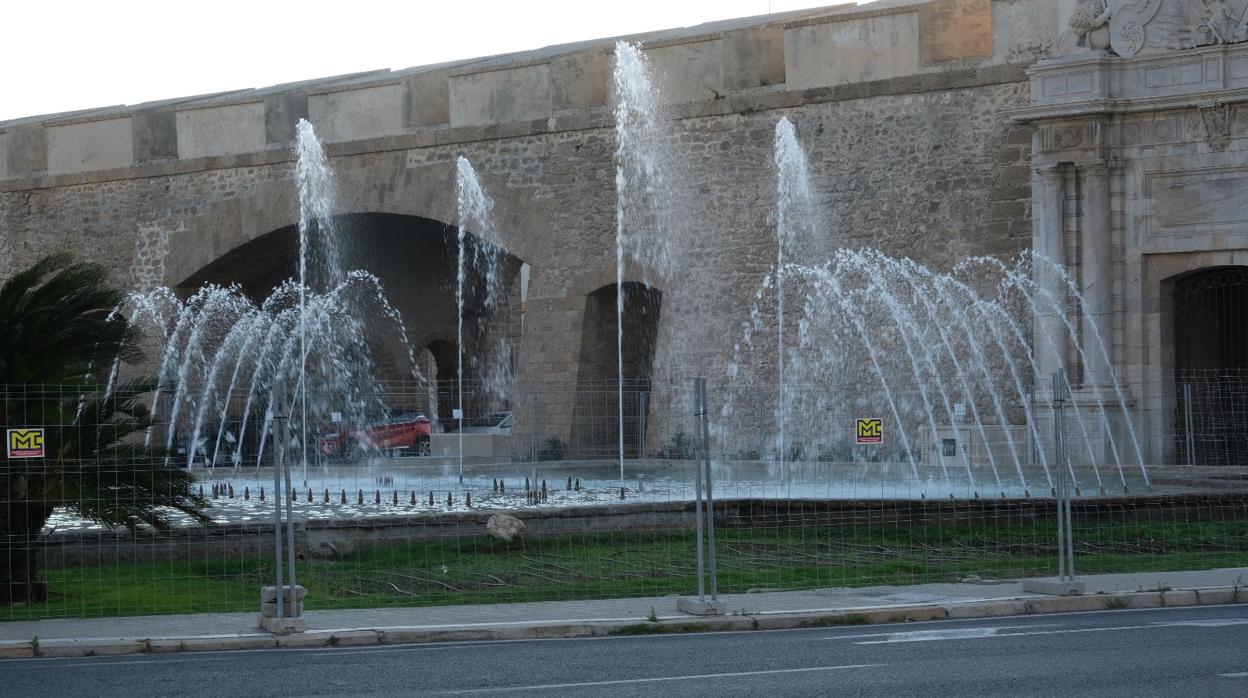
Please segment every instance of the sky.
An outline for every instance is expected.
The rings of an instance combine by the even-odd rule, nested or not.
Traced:
[[[5,10],[5,36],[0,42],[0,121],[21,117],[227,91],[385,68],[394,69],[538,48],[549,45],[692,25],[709,21],[840,4],[847,0],[630,0],[606,2],[591,0],[452,0],[393,2],[353,0],[291,2],[270,0],[187,2],[174,0],[51,0],[43,2],[12,2]]]

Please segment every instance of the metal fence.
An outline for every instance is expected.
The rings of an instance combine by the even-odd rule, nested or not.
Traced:
[[[971,385],[942,393],[922,385],[750,387],[710,383],[704,407],[689,381],[617,384],[513,386],[507,401],[474,385],[448,403],[444,390],[398,385],[351,397],[289,394],[274,410],[267,394],[161,394],[138,386],[90,394],[52,387],[10,386],[0,391],[7,429],[27,430],[1,454],[0,619],[256,610],[258,589],[275,582],[279,542],[293,552],[298,582],[308,588],[306,608],[403,606],[693,594],[698,590],[696,496],[706,490],[699,458],[710,457],[718,589],[721,593],[1046,575],[1057,571],[1055,476],[1065,472],[1073,484],[1072,527],[1076,560],[1082,573],[1220,567],[1248,564],[1248,470],[1236,451],[1243,434],[1225,400],[1239,400],[1239,382],[1189,380],[1150,386],[1123,400],[1109,391],[1035,389],[1008,400]],[[275,535],[274,518],[278,502],[293,521],[288,535]],[[489,522],[495,514],[514,516],[526,529],[508,541],[510,521]],[[447,404],[466,406],[462,416],[445,415]],[[289,485],[274,466],[289,465]]]

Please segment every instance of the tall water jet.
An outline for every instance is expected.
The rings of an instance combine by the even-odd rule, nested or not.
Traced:
[[[660,117],[662,101],[654,74],[640,46],[617,41],[613,71],[613,103],[616,135],[615,164],[617,205],[615,246],[616,294],[617,422],[619,473],[622,486],[624,479],[625,429],[624,393],[625,389],[624,339],[627,266],[632,261],[637,269],[630,274],[649,287],[652,276],[671,278],[675,257],[674,250],[684,229],[679,194],[674,190],[671,159],[667,151],[669,138]]]
[[[814,234],[818,219],[811,191],[806,157],[797,139],[794,127],[787,117],[782,117],[776,126],[774,141],[774,162],[776,170],[776,237],[777,259],[776,264],[777,308],[777,460],[782,465],[785,459],[786,400],[784,395],[785,383],[785,280],[786,276],[785,251],[796,239],[799,233]]]
[[[620,481],[624,483],[624,378],[623,335],[625,252],[625,238],[628,232],[629,214],[629,189],[633,179],[643,180],[654,173],[653,163],[646,161],[644,143],[640,142],[647,131],[654,131],[656,118],[653,82],[647,61],[638,46],[617,41],[613,77],[615,103],[614,110],[617,142],[615,151],[617,208],[615,248],[616,275],[617,357],[618,460]]]
[[[460,470],[462,478],[463,445],[465,330],[465,315],[470,287],[483,312],[477,315],[477,326],[473,328],[476,339],[483,336],[487,329],[484,324],[491,313],[497,310],[504,295],[504,260],[506,253],[499,244],[493,216],[493,201],[486,192],[477,173],[468,159],[460,156],[456,163],[457,215],[458,219],[457,242],[456,294],[457,316],[457,399],[460,417],[458,421]],[[477,344],[473,356],[473,367],[482,378],[479,383],[480,397],[491,403],[487,408],[496,408],[509,403],[511,391],[508,356],[510,352],[509,339],[502,337],[495,351],[489,352]],[[471,249],[467,242],[470,229],[473,234]]]
[[[306,375],[307,361],[306,294],[313,281],[309,269],[309,261],[313,251],[311,245],[312,226],[316,226],[324,245],[318,247],[317,270],[323,278],[324,287],[332,287],[341,283],[341,261],[338,248],[338,237],[333,227],[332,175],[327,158],[310,122],[301,118],[296,125],[296,163],[295,172],[299,204],[298,236],[299,240],[299,338],[300,352],[299,375],[299,398],[301,405],[302,438],[301,461],[306,477],[307,458],[307,382],[301,378]]]

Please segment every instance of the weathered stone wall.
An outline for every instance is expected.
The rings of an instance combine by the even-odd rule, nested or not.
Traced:
[[[609,46],[550,57],[398,74],[189,106],[0,127],[0,278],[53,250],[65,250],[112,265],[120,283],[142,287],[180,284],[240,245],[297,222],[289,123],[308,115],[328,143],[343,213],[388,213],[454,223],[454,159],[471,159],[493,198],[503,247],[532,268],[517,379],[571,387],[576,380],[587,294],[615,280],[615,140],[608,102]],[[664,290],[662,314],[673,348],[653,376],[722,375],[753,294],[775,258],[773,131],[782,115],[793,121],[811,160],[813,178],[835,224],[809,254],[825,256],[842,247],[872,246],[943,268],[968,255],[1013,255],[1030,245],[1030,129],[1009,124],[1002,111],[1028,104],[1029,90],[1022,68],[1053,46],[1056,34],[1047,4],[1036,0],[935,0],[846,10],[646,43],[652,62],[667,78],[682,201],[693,226],[676,264],[684,278]],[[864,36],[881,57],[845,73],[839,60],[861,48]],[[555,408],[543,430],[568,438],[571,404]],[[447,334],[445,325],[409,327],[415,345]],[[377,269],[383,280],[406,273],[400,260]],[[768,367],[759,365],[753,376],[765,381]]]

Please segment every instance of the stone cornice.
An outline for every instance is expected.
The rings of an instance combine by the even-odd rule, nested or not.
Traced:
[[[788,90],[771,86],[733,92],[721,99],[676,105],[671,108],[673,118],[679,120],[707,118],[795,108],[809,105],[1019,83],[1025,80],[1023,66],[1002,65],[907,76],[885,80],[803,90]],[[475,126],[453,127],[442,125],[414,128],[405,133],[375,138],[326,144],[327,155],[334,157],[443,146],[472,142],[611,128],[614,121],[608,106],[557,113],[553,118]],[[257,152],[143,163],[135,166],[60,175],[31,175],[0,180],[0,193],[72,186],[122,180],[139,179],[231,168],[263,166],[291,161],[293,157],[289,145],[282,142]]]
[[[1034,106],[1003,110],[1004,114],[1014,123],[1024,124],[1042,121],[1111,115],[1122,115],[1197,108],[1244,102],[1248,102],[1248,88],[1237,88],[1212,92],[1139,99],[1103,99],[1072,103]]]

